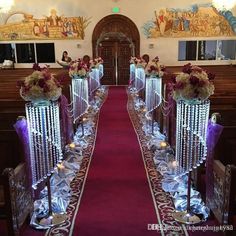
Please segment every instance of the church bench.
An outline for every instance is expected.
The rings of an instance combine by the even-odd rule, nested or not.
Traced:
[[[13,130],[0,130],[0,148],[1,152],[0,165],[0,173],[7,167],[15,168],[20,162],[24,160],[24,154],[22,145],[15,130],[11,129]]]
[[[25,110],[9,110],[1,111],[0,109],[0,130],[14,130],[13,124],[14,125],[16,121],[19,116],[26,116],[25,114]]]
[[[211,183],[213,186],[213,193],[211,197],[206,199],[206,204],[211,210],[218,221],[222,225],[234,225],[235,228],[236,226],[235,218],[236,214],[236,190],[234,181],[236,177],[236,165],[224,165],[220,160],[214,160],[213,165],[213,183]],[[226,235],[233,235],[231,231],[225,231]]]
[[[5,99],[0,99],[0,111],[7,109],[11,109],[22,110],[25,108],[25,104],[26,102],[22,99],[19,100],[17,99],[3,98]]]
[[[236,126],[236,107],[232,107],[225,105],[224,106],[220,105],[221,106],[211,106],[210,109],[210,116],[214,113],[220,113],[221,117],[221,121],[220,124],[222,124],[224,126]]]
[[[214,158],[219,160],[225,165],[229,164],[233,164],[236,165],[236,126],[224,126],[223,130],[214,151],[215,153]]]
[[[25,163],[20,163],[14,168],[8,168],[4,169],[0,176],[0,198],[1,218],[6,220],[7,226],[7,236],[17,236],[20,232],[20,228],[23,224],[33,209],[33,202],[31,194],[31,188],[28,182],[27,172]]]

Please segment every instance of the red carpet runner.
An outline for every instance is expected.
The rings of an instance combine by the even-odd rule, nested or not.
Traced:
[[[124,87],[110,87],[107,100],[101,109],[96,144],[93,156],[77,216],[72,227],[74,227],[72,235],[77,236],[96,235],[109,236],[136,235],[134,236],[157,235],[157,232],[147,230],[147,225],[151,223],[157,223],[157,218],[145,171],[141,153],[138,141],[127,111],[127,95]]]

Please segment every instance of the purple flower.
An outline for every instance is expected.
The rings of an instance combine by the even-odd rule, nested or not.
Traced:
[[[38,80],[38,84],[40,88],[44,88],[45,84],[45,80],[42,78]]]
[[[197,66],[191,66],[192,72],[195,71],[193,72],[197,72],[201,73],[203,70],[203,69]]]
[[[207,73],[209,81],[210,80],[214,80],[215,78],[215,74],[214,74],[210,72],[208,73]]]
[[[170,79],[172,83],[176,84],[174,83],[176,83],[176,75],[174,75],[172,74]]]
[[[203,87],[206,83],[204,80],[200,80],[199,83],[199,87]]]
[[[181,82],[183,81],[179,81],[174,85],[174,89],[183,89],[185,87],[185,83]]]
[[[33,70],[37,71],[41,71],[41,68],[38,63],[34,63],[33,66]]]
[[[192,68],[191,63],[187,63],[189,64],[184,65],[182,71],[184,73],[190,74],[192,72]]]
[[[194,86],[198,84],[199,84],[199,78],[195,76],[190,76],[189,81],[190,79],[190,84]]]
[[[47,84],[44,84],[43,89],[44,93],[46,93],[50,91],[50,89]]]

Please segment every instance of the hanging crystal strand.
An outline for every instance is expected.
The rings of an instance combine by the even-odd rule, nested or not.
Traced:
[[[47,117],[47,113],[50,106],[45,106],[44,109],[44,119],[45,129],[46,135],[45,140],[47,155],[47,161],[45,163],[47,171],[46,172],[46,176],[48,175],[49,175],[50,171],[50,144],[49,139],[50,141],[50,135],[49,124],[51,120],[49,119],[48,121]],[[48,177],[46,177],[44,177],[46,178]]]
[[[41,145],[40,147],[41,141],[41,137],[40,128],[38,120],[38,114],[35,106],[33,105],[32,104],[33,116],[32,118],[35,122],[35,124],[32,135],[34,136],[34,142],[32,144],[32,148],[34,151],[34,156],[36,163],[35,161],[36,167],[35,165],[37,175],[35,184],[37,185],[39,182],[39,181],[41,174],[41,170],[40,161],[39,157],[41,153]],[[35,145],[36,143],[36,147]]]
[[[80,88],[81,94],[80,92],[81,101],[80,99],[81,103],[80,118],[83,114],[84,110],[84,100],[83,99],[85,94],[84,91],[84,86],[85,82],[84,84],[83,80],[81,80]]]
[[[190,164],[191,150],[192,146],[191,133],[192,126],[191,121],[191,114],[192,108],[191,104],[188,104],[187,107],[187,124],[186,135],[187,133],[186,152],[187,157],[186,160],[186,171],[189,172],[191,167]]]
[[[78,115],[78,104],[79,106],[78,102],[78,98],[79,100],[78,95],[78,79],[75,79],[73,80],[74,84],[74,88],[73,92],[74,96],[74,124],[76,120]]]
[[[191,125],[190,134],[191,144],[189,163],[189,171],[192,171],[192,167],[194,156],[194,133],[193,135],[194,131],[194,122],[195,110],[193,106],[191,106],[190,115],[190,127]]]
[[[185,109],[186,115],[185,122],[186,120],[185,135],[185,144],[184,142],[185,155],[186,157],[184,159],[185,163],[184,167],[185,165],[185,172],[188,173],[189,169],[189,146],[191,145],[191,141],[189,136],[190,130],[190,117],[189,115],[190,111],[189,113],[190,106],[189,104],[185,104]]]
[[[50,117],[53,119],[51,123],[52,125],[52,142],[53,140],[52,144],[53,142],[52,151],[53,149],[52,165],[51,171],[53,171],[53,169],[56,165],[57,164],[56,155],[56,148],[55,150],[56,142],[55,138],[56,132],[56,127],[55,129],[56,121],[54,118],[54,108],[52,105],[50,108]]]
[[[204,151],[203,160],[205,160],[207,155],[207,146],[206,141],[207,129],[209,114],[210,102],[208,99],[206,102],[205,100],[204,107],[204,113],[205,117],[204,118],[205,122],[204,131],[204,148],[205,146]]]
[[[177,105],[176,118],[176,147],[181,147],[181,142],[180,144],[181,136],[181,132],[180,127],[181,127],[180,123],[181,121],[180,117],[181,111],[181,105],[178,101]],[[179,162],[180,164],[180,157],[179,153],[180,149],[181,148],[176,149],[176,154],[175,158],[178,164]],[[177,165],[177,171],[176,169],[177,174],[180,174],[180,165]]]
[[[42,133],[41,126],[39,118],[39,114],[40,110],[34,105],[33,104],[34,108],[34,115],[33,119],[35,119],[36,120],[35,125],[35,133],[34,133],[36,141],[36,147],[33,143],[31,147],[35,149],[35,154],[36,164],[38,171],[37,182],[36,184],[40,183],[41,178],[43,175],[43,167],[41,162],[43,157],[42,142]]]
[[[202,143],[201,141],[202,147],[202,153],[200,157],[199,162],[200,164],[203,163],[204,156],[205,150],[205,126],[206,125],[205,122],[205,101],[201,106],[201,112],[202,128]]]
[[[176,158],[178,165],[178,174],[181,174],[182,170],[182,150],[183,132],[183,120],[182,116],[184,115],[183,112],[183,105],[181,101],[177,103],[177,124],[176,141]]]
[[[34,150],[32,149],[30,149],[30,163],[32,170],[32,187],[35,189],[34,183],[36,182],[36,175],[37,175],[35,167],[36,167],[35,163],[35,159],[32,157],[36,156],[34,154]],[[26,115],[26,119],[28,120],[32,120],[32,108],[29,103],[26,103],[25,105]],[[32,123],[28,123],[28,129],[29,141],[30,145],[32,144],[34,140],[33,141],[32,128]]]
[[[149,117],[150,115],[151,99],[152,101],[151,96],[151,81],[148,79],[147,78],[146,89],[145,99],[146,107],[146,115],[145,113],[146,119],[146,128],[149,133],[150,131],[150,121]]]
[[[51,128],[52,121],[51,123],[50,117],[50,112],[51,106],[47,106],[46,109],[46,113],[47,121],[49,121],[50,121],[50,122],[48,122],[48,144],[49,150],[48,148],[49,155],[48,168],[49,172],[48,170],[48,176],[50,176],[52,170],[51,169],[52,165],[53,167],[53,163],[52,159],[53,157],[52,146],[52,126]]]
[[[47,177],[48,169],[46,168],[48,168],[47,164],[48,160],[48,153],[47,136],[47,126],[46,122],[47,124],[45,117],[46,119],[45,115],[45,111],[46,107],[44,105],[41,110],[42,114],[41,116],[42,122],[42,131],[43,137],[42,135],[43,141],[44,157],[43,164],[44,168],[43,169],[44,173],[43,171],[43,178],[46,179]]]
[[[202,115],[201,106],[199,109],[199,127],[198,131],[199,137],[199,156],[201,156],[202,152],[202,144],[201,146],[202,142]],[[200,165],[199,161],[199,157],[196,161],[198,167]]]
[[[40,179],[43,178],[44,178],[45,174],[45,163],[44,159],[46,158],[45,155],[44,137],[44,130],[42,112],[42,107],[38,106],[40,107],[37,107],[38,111],[37,111],[39,119],[40,133],[41,133],[40,138],[41,153],[41,157],[39,158],[40,162],[41,169],[39,170],[41,170]]]
[[[187,157],[186,152],[187,154],[186,145],[188,137],[187,136],[188,118],[187,113],[188,115],[187,110],[187,105],[183,103],[184,109],[184,113],[183,130],[183,142],[182,144],[183,148],[182,163],[183,169],[183,173],[187,173],[187,169],[186,162]]]
[[[61,149],[61,138],[60,138],[61,136],[60,131],[59,114],[59,110],[58,103],[55,107],[54,105],[55,113],[55,117],[57,121],[56,123],[55,121],[56,125],[56,132],[57,148],[58,155],[57,158],[57,162],[61,160],[63,157]]]
[[[201,120],[201,143],[200,141],[201,145],[201,155],[199,157],[199,161],[198,159],[199,165],[203,162],[203,158],[205,150],[203,149],[205,149],[204,144],[204,133],[205,127],[204,129],[205,123],[205,121],[204,116],[205,118],[204,110],[205,112],[204,106],[204,102],[201,106],[200,110],[201,112],[201,116],[200,114]]]
[[[48,177],[49,175],[49,174],[53,173],[54,162],[53,158],[54,152],[53,148],[55,144],[54,137],[54,131],[55,133],[54,126],[55,120],[53,118],[51,114],[52,114],[52,102],[51,102],[47,109],[47,116],[48,124],[49,144],[49,168]]]
[[[79,87],[78,85],[79,81],[78,80],[80,79],[72,79],[72,83],[73,97],[73,108],[74,124],[76,121],[78,116],[79,102],[78,91]]]
[[[180,115],[181,117],[181,111],[182,109],[181,104],[179,101],[177,104],[177,110],[176,131],[176,147],[181,147],[181,139],[182,141],[181,132],[181,120],[182,122]],[[181,148],[177,148],[176,151],[176,159],[177,163],[179,163],[177,166],[177,174],[180,174],[180,163],[181,163],[180,156],[181,158],[180,152]]]
[[[88,91],[88,82],[86,79],[85,86],[85,92],[86,106],[86,110],[88,108],[89,104]]]
[[[199,144],[198,128],[199,112],[197,108],[195,115],[194,113],[193,118],[194,128],[193,132],[194,148],[193,152],[194,152],[192,160],[192,167],[195,169],[197,166],[196,165],[198,153],[198,145],[199,147],[198,142]]]
[[[30,123],[31,129],[31,135],[33,139],[32,138],[31,148],[32,146],[31,150],[33,150],[33,155],[32,159],[36,160],[35,161],[35,168],[36,176],[34,184],[37,185],[37,182],[40,176],[40,169],[38,157],[38,153],[42,150],[40,150],[39,141],[39,135],[40,135],[39,131],[37,127],[37,114],[35,110],[35,107],[31,104],[30,104],[32,111],[32,116],[30,118],[33,122]]]

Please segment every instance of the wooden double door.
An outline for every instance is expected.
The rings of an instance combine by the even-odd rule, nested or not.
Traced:
[[[100,43],[99,50],[99,54],[102,58],[104,62],[104,75],[102,79],[101,83],[105,85],[128,85],[129,81],[129,63],[132,52],[130,45],[130,43],[126,41],[105,41],[105,40]]]

